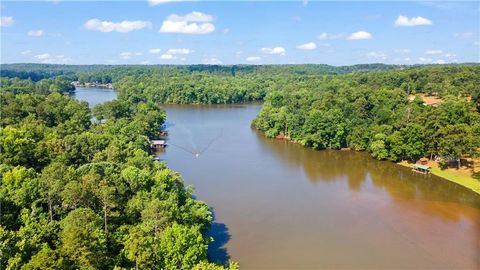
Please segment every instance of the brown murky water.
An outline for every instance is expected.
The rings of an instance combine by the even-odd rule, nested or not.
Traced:
[[[196,195],[213,207],[216,219],[211,232],[216,241],[210,246],[210,258],[222,262],[230,258],[239,262],[243,269],[346,269],[406,269],[480,269],[480,196],[461,187],[433,176],[423,176],[389,162],[374,161],[368,154],[348,151],[314,151],[288,142],[269,139],[251,129],[250,124],[260,107],[256,106],[166,106],[170,135],[166,152],[160,155],[172,169],[181,172],[186,182],[196,187]],[[115,98],[115,92],[102,90],[105,95],[92,95],[89,89],[77,91],[76,97],[95,104]]]
[[[257,106],[166,106],[170,135],[166,152],[160,155],[172,168],[182,174],[186,182],[196,187],[196,195],[213,207],[216,219],[212,233],[217,242],[211,248],[210,256],[220,262],[228,258],[238,261],[243,269],[355,268],[360,269],[408,268],[413,269],[466,268],[471,269],[480,268],[480,196],[463,188],[433,176],[423,176],[389,162],[374,161],[368,154],[348,151],[314,151],[288,142],[269,139],[251,129],[249,124],[261,107]]]

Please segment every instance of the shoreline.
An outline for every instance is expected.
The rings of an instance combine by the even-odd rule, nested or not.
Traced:
[[[466,176],[459,176],[457,171],[452,171],[448,169],[442,170],[439,167],[437,163],[433,161],[429,161],[429,165],[432,169],[431,174],[439,177],[443,179],[459,185],[464,187],[470,190],[479,195],[480,195],[480,181],[474,178],[470,175]],[[395,164],[405,167],[413,169],[413,165],[405,161],[397,162]]]
[[[456,170],[454,174],[454,172],[448,169],[442,170],[439,168],[438,163],[433,161],[429,161],[428,165],[432,168],[431,174],[439,177],[447,181],[457,184],[466,188],[470,190],[479,195],[480,195],[480,180],[475,179],[470,175],[455,175],[459,173]],[[298,144],[298,142],[291,139],[283,134],[279,134],[271,139],[279,140],[283,140],[287,141],[291,143]],[[398,162],[392,162],[401,166],[413,169],[413,165],[405,161]],[[336,151],[355,151],[354,149],[348,148],[343,148]],[[266,133],[264,131],[260,130],[253,126],[253,128],[260,131],[264,134]],[[370,158],[374,159],[373,157]]]

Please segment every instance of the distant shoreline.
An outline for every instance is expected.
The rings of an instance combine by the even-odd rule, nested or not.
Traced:
[[[113,89],[113,87],[112,83],[103,84],[101,83],[82,83],[78,81],[74,81],[70,83],[76,88],[96,88],[109,89]]]

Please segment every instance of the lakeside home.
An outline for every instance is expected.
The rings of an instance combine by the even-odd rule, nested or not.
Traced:
[[[70,83],[77,88],[77,87],[86,88],[100,88],[109,89],[113,89],[113,87],[112,83],[108,83],[104,84],[96,82],[92,83],[83,83],[79,81],[74,81]]]

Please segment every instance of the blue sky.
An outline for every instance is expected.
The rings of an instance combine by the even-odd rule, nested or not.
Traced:
[[[23,62],[73,64],[285,64],[318,63],[336,65],[347,65],[364,63],[417,64],[461,62],[480,62],[480,2],[317,2],[311,1],[227,2],[177,1],[157,0],[110,2],[74,2],[65,0],[43,2],[1,1],[1,63],[16,63]]]

